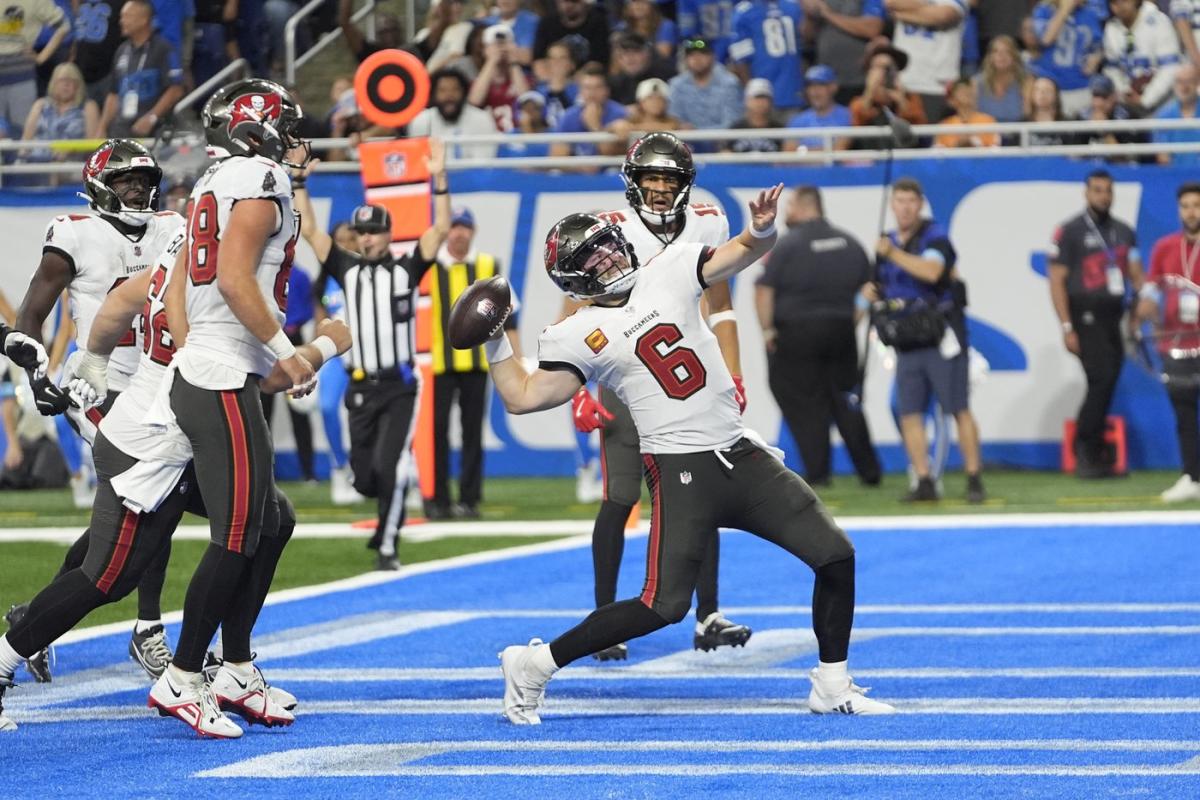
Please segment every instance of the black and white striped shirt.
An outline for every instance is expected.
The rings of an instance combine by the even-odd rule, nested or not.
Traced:
[[[352,348],[346,356],[348,369],[357,374],[360,370],[370,379],[412,375],[416,345],[415,323],[417,292],[421,279],[434,262],[422,259],[418,247],[410,254],[398,259],[390,255],[372,262],[334,245],[323,266],[319,285],[323,285],[326,276],[332,276],[342,288],[345,298],[345,315],[352,334]]]

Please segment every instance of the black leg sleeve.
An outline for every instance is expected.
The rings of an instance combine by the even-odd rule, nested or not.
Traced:
[[[620,643],[646,635],[667,625],[668,621],[637,599],[631,599],[608,605],[593,612],[578,625],[550,643],[551,654],[556,664],[562,667],[578,659]]]
[[[60,577],[71,571],[80,567],[83,563],[88,550],[90,529],[84,531],[78,539],[71,545],[57,574],[56,577]]]
[[[76,625],[93,610],[116,599],[105,594],[79,569],[74,569],[58,577],[32,600],[28,611],[22,620],[7,633],[8,641],[20,656],[28,657],[47,647]]]
[[[718,575],[720,542],[719,537],[719,531],[714,530],[709,538],[703,559],[700,564],[697,577],[696,592],[697,609],[696,614],[697,620],[702,622],[711,614],[718,610]]]
[[[218,627],[229,615],[251,561],[245,556],[214,543],[210,543],[197,568],[186,594],[183,623],[173,662],[181,671],[199,672],[203,665],[205,655]]]
[[[161,619],[161,597],[171,552],[171,538],[165,538],[161,551],[149,565],[138,584],[138,619],[149,621]]]
[[[822,662],[835,663],[846,660],[853,619],[855,598],[855,558],[851,557],[825,565],[816,570],[812,604],[813,629],[819,644],[819,657]]]
[[[625,536],[625,524],[632,510],[632,506],[624,505],[606,499],[602,503],[593,528],[592,550],[595,580],[595,606],[599,608],[614,602],[620,565],[623,555]]]
[[[251,635],[271,586],[280,558],[293,532],[296,520],[293,507],[286,496],[276,488],[276,500],[278,504],[278,521],[275,526],[277,532],[263,537],[234,603],[234,608],[222,625],[222,642],[224,659],[234,663],[245,663],[252,659]]]

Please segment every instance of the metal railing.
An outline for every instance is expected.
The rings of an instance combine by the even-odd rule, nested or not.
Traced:
[[[206,98],[211,92],[224,83],[237,72],[242,77],[250,75],[250,68],[248,62],[243,58],[239,58],[225,67],[176,103],[172,110],[175,115],[195,104],[198,100]]]
[[[296,32],[300,23],[324,4],[327,0],[311,0],[291,16],[285,25],[284,37],[285,57],[284,71],[286,86],[295,86],[297,70],[341,36],[343,30],[339,27],[322,35],[308,50],[301,54],[296,54]],[[351,15],[351,21],[357,23],[365,17],[368,18],[368,39],[374,36],[374,20],[372,12],[376,5],[377,0],[365,0],[365,4]]]

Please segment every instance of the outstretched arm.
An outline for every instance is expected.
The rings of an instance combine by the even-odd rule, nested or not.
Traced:
[[[435,137],[429,140],[430,154],[427,160],[428,171],[433,181],[434,207],[434,224],[422,234],[418,243],[421,258],[430,262],[436,258],[438,250],[444,242],[449,232],[452,213],[448,182],[445,165],[445,144]]]
[[[761,191],[755,200],[749,203],[751,224],[736,237],[717,248],[702,268],[702,276],[707,285],[726,280],[757,261],[771,250],[777,238],[774,223],[777,211],[777,204],[784,185],[780,183],[769,189]]]
[[[529,371],[522,360],[509,356],[497,363],[489,356],[490,369],[495,386],[503,401],[508,412],[512,414],[524,414],[555,407],[567,403],[583,384],[573,371],[548,370],[540,369]]]
[[[128,331],[132,321],[144,306],[150,281],[155,269],[154,267],[142,271],[109,292],[93,320],[87,345],[88,352],[101,356],[109,356],[123,334]]]

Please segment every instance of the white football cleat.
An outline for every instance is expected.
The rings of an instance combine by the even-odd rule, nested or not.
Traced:
[[[1200,482],[1195,481],[1188,474],[1182,474],[1174,485],[1162,492],[1160,496],[1161,500],[1166,503],[1174,503],[1195,501],[1200,500]]]
[[[182,721],[204,738],[230,739],[242,737],[243,730],[220,711],[216,698],[200,673],[183,682],[178,681],[171,676],[172,669],[168,668],[154,684],[149,695],[147,705],[151,708],[156,708],[161,716],[173,716]]]
[[[295,720],[295,716],[276,700],[259,669],[253,666],[247,672],[224,662],[210,685],[220,707],[242,717],[251,724],[260,724],[267,727],[290,726]],[[295,698],[283,692],[295,706]]]
[[[340,468],[331,469],[330,479],[331,493],[331,502],[335,505],[352,505],[366,501],[366,498],[356,491],[353,485],[353,476],[348,464]]]
[[[812,687],[808,700],[808,704],[811,711],[819,714],[888,715],[897,713],[892,705],[865,697],[870,687],[860,687],[854,683],[852,678],[847,677],[845,685],[839,688],[830,688],[827,682],[818,678],[817,669],[813,668],[810,673]]]
[[[5,716],[3,708],[3,697],[6,690],[14,685],[10,675],[8,678],[0,677],[0,732],[8,732],[17,730],[18,726],[11,718]]]
[[[547,646],[540,639],[534,638],[527,645],[515,645],[507,647],[499,654],[505,684],[504,701],[504,713],[510,722],[520,725],[537,725],[541,723],[539,709],[544,699],[545,688],[548,678],[538,678],[528,664],[535,648]]]
[[[71,488],[73,505],[77,509],[91,509],[94,503],[96,490],[85,473],[81,472],[71,476],[69,483]]]

